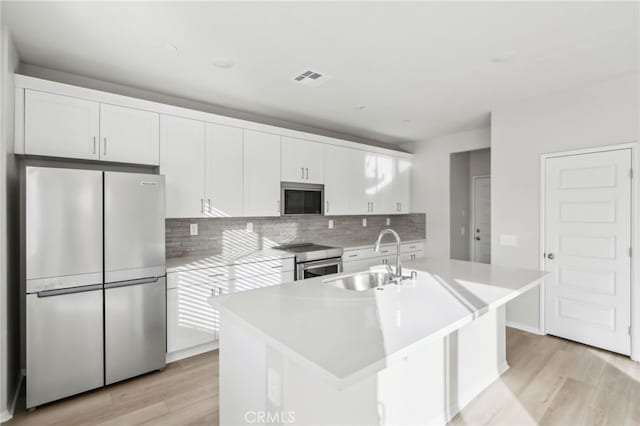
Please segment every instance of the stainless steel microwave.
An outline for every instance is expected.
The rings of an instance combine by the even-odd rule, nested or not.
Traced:
[[[292,215],[323,215],[324,193],[324,185],[309,184],[286,182],[281,182],[281,196],[282,204],[281,213],[283,216]]]

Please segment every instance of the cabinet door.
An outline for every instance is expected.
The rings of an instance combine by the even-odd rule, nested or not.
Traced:
[[[237,217],[242,216],[243,210],[243,129],[216,124],[206,123],[206,164],[205,171],[206,175],[205,188],[206,197],[205,210],[205,216],[212,217]]]
[[[397,158],[396,176],[396,197],[398,205],[397,208],[397,213],[410,213],[410,201],[411,179],[411,162],[409,159]]]
[[[160,173],[165,175],[165,184],[166,218],[181,218],[200,217],[204,214],[205,150],[205,122],[164,115],[161,119],[161,136]]]
[[[356,150],[352,150],[350,157],[352,172],[348,183],[350,195],[350,210],[351,214],[375,214],[375,207],[374,198],[377,190],[376,185],[377,180],[376,171],[376,154],[371,152]]]
[[[351,181],[351,175],[354,174],[352,168],[352,159],[355,155],[352,149],[329,145],[325,145],[325,157],[331,160],[325,162],[325,193],[324,191],[325,204],[324,209],[325,215],[347,215],[352,213],[350,203],[350,192],[348,183]]]
[[[174,352],[214,341],[218,338],[217,332],[218,328],[218,314],[206,300],[212,296],[212,288],[204,285],[190,285],[167,290],[167,352]]]
[[[280,136],[256,131],[244,130],[244,159],[243,163],[244,187],[244,216],[254,217],[259,216],[280,216]]]
[[[324,144],[305,140],[287,137],[282,137],[281,148],[281,181],[320,184],[325,183],[325,175],[324,171],[325,155]]]
[[[397,213],[398,208],[397,199],[398,199],[397,188],[396,159],[392,156],[376,154],[376,177],[373,214],[388,214]]]
[[[84,159],[98,159],[99,113],[99,104],[96,102],[26,89],[25,94],[25,154]]]
[[[107,161],[154,165],[159,165],[159,114],[152,112],[100,103],[100,159]]]

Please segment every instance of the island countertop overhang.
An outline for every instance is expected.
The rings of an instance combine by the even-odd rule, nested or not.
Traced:
[[[343,388],[381,370],[398,359],[415,344],[447,335],[538,285],[546,274],[542,272],[446,259],[423,259],[407,263],[405,271],[418,270],[418,279],[405,281],[402,285],[386,285],[385,290],[349,291],[322,283],[331,277],[322,277],[225,296],[212,298],[210,302],[226,316],[248,327],[256,336],[322,375],[336,386]]]

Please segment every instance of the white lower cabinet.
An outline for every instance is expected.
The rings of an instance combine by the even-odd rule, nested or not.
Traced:
[[[198,353],[187,353],[190,349],[217,342],[220,324],[219,312],[207,302],[210,297],[275,285],[293,281],[293,259],[276,260],[218,267],[167,273],[167,352],[172,361]],[[180,352],[186,353],[181,357]]]

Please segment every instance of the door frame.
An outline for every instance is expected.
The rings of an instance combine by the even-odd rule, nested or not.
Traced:
[[[471,183],[470,194],[471,192],[470,217],[471,229],[469,230],[470,252],[471,261],[475,263],[475,231],[476,227],[475,218],[476,203],[475,192],[475,187],[477,180],[483,178],[487,178],[491,179],[491,174],[485,175],[479,175],[471,177]]]
[[[546,160],[552,158],[629,149],[631,156],[631,166],[633,173],[631,180],[631,220],[630,227],[632,252],[630,276],[631,280],[630,308],[631,320],[630,345],[631,349],[631,359],[640,363],[640,283],[638,279],[639,261],[638,250],[640,239],[640,228],[637,224],[640,220],[638,201],[640,195],[638,183],[638,142],[633,142],[620,144],[608,145],[590,148],[540,154],[540,181],[539,194],[540,198],[539,225],[539,269],[544,271],[545,261],[543,256],[545,251],[546,193]],[[539,313],[539,326],[541,334],[547,334],[546,323],[546,302],[545,283],[543,279],[540,286]]]

